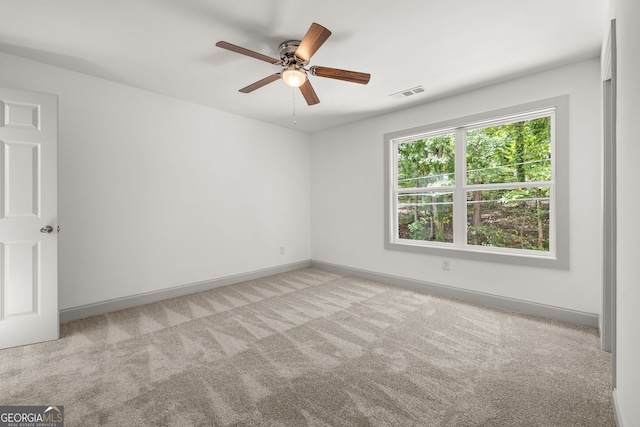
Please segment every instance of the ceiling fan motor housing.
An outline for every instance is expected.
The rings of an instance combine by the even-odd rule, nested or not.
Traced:
[[[298,65],[299,67],[303,67],[307,65],[309,61],[304,61],[301,59],[296,57],[295,53],[301,42],[300,40],[289,40],[280,44],[278,49],[280,57],[283,62],[283,65]]]

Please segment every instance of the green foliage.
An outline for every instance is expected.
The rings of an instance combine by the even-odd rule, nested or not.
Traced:
[[[414,240],[447,242],[452,242],[452,233],[450,216],[440,215],[440,218],[428,217],[420,217],[419,219],[408,224],[408,234],[407,238]]]
[[[454,134],[445,134],[406,142],[398,144],[397,158],[398,162],[398,185],[402,188],[446,187],[454,185],[454,178],[455,159],[454,155],[455,145]],[[438,193],[430,193],[412,197],[411,208],[406,208],[404,212],[399,213],[402,217],[399,223],[401,237],[416,240],[435,241],[452,241],[451,220],[452,215],[451,208],[446,205],[451,202],[450,195],[445,196]]]
[[[453,185],[455,161],[454,156],[455,143],[453,134],[447,134],[398,144],[398,177],[399,187],[408,188],[442,186],[448,186]]]
[[[467,235],[468,243],[471,244],[481,246],[496,246],[496,242],[502,242],[507,241],[505,230],[497,226],[491,224],[474,226],[475,225],[468,223]]]
[[[410,238],[413,240],[429,240],[429,232],[426,226],[426,218],[422,218],[417,221],[412,222],[408,227],[409,229]]]
[[[470,213],[467,217],[467,240],[468,244],[476,245],[533,250],[549,251],[549,208],[548,201],[532,200],[506,202],[497,202],[486,208],[483,213],[481,223],[475,224]]]
[[[469,184],[480,184],[510,182],[548,181],[551,176],[550,129],[550,117],[545,117],[536,119],[504,124],[467,131],[467,180]]]

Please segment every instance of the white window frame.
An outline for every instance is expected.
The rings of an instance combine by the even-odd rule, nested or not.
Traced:
[[[385,186],[385,249],[397,250],[449,257],[457,257],[483,261],[491,261],[551,268],[569,269],[569,95],[556,97],[423,126],[384,134]],[[551,138],[551,181],[524,183],[528,187],[550,186],[549,239],[549,251],[540,251],[472,245],[467,244],[466,207],[466,192],[475,189],[509,188],[510,183],[468,185],[466,181],[466,131],[479,128],[538,118],[551,116],[552,127]],[[453,191],[454,243],[399,239],[397,223],[397,194],[407,192],[397,186],[397,143],[449,133],[455,133],[455,153],[463,153],[455,156],[455,185],[451,187],[426,187],[418,190],[426,192],[442,190]],[[514,187],[522,187],[523,183],[513,183]]]

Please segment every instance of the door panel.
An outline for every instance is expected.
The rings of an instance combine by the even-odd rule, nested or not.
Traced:
[[[40,159],[39,144],[27,142],[13,142],[1,141],[3,170],[3,217],[33,216],[38,217],[40,213],[39,204],[40,183],[39,170]]]
[[[39,264],[39,242],[2,244],[2,268],[5,272],[5,277],[2,281],[2,292],[4,304],[0,318],[26,314],[35,314],[38,312],[37,305],[35,298],[38,292],[39,279],[37,276],[37,268]]]
[[[59,334],[59,326],[57,280],[57,128],[57,97],[52,95],[0,88],[0,348],[4,348],[57,339]]]
[[[6,127],[22,127],[40,130],[40,105],[31,103],[18,102],[6,100],[0,100],[0,114],[2,114],[2,125]]]

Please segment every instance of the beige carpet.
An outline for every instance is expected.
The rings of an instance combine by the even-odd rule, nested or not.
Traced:
[[[507,313],[353,277],[309,268],[65,324],[58,341],[0,351],[0,405],[65,405],[66,426],[208,426],[212,425],[323,426],[615,426],[612,410],[610,355],[600,350],[596,330]]]

